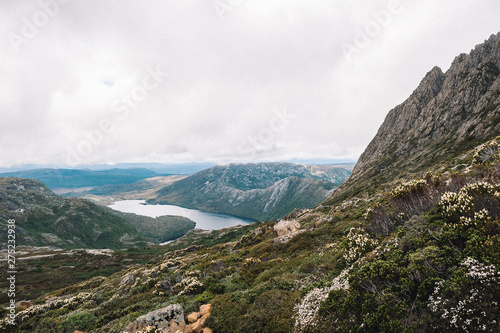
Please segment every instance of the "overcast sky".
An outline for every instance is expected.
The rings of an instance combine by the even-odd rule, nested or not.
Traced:
[[[1,0],[0,5],[0,168],[32,163],[65,165],[130,162],[175,162],[208,161],[220,163],[319,158],[334,159],[356,159],[373,137],[388,111],[408,97],[426,73],[436,64],[446,71],[455,56],[472,48],[500,30],[500,0],[465,1],[461,0],[378,1],[312,0],[152,0],[148,1],[60,0],[11,1]]]

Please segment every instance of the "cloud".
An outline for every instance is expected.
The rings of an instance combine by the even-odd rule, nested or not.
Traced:
[[[326,158],[355,158],[363,151],[391,108],[405,100],[426,73],[435,65],[447,68],[456,55],[469,50],[500,29],[497,18],[500,2],[489,0],[478,6],[466,1],[360,1],[356,3],[341,1],[272,1],[256,0],[226,1],[106,1],[41,0],[43,1],[1,2],[0,7],[0,108],[2,115],[0,126],[0,168],[27,163],[46,164],[78,162],[85,164],[136,161],[180,162],[185,161],[210,161],[221,162],[321,157]],[[283,126],[273,125],[276,109],[294,116]],[[342,45],[352,45],[357,51],[348,58]],[[155,82],[150,71],[164,72],[161,82]],[[369,34],[366,44],[360,44],[362,34]]]

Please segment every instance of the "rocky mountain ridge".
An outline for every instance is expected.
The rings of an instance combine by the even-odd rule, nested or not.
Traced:
[[[476,46],[470,53],[457,56],[445,74],[439,67],[434,67],[424,78],[418,87],[407,100],[390,111],[375,136],[359,159],[349,180],[341,186],[337,194],[346,193],[347,188],[350,194],[358,192],[368,185],[378,185],[392,178],[400,176],[402,172],[407,173],[415,172],[447,158],[452,154],[469,149],[480,142],[493,137],[500,131],[500,33],[492,36],[482,44]]]

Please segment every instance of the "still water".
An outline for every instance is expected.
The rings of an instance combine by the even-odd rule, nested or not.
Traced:
[[[118,211],[152,217],[156,217],[166,215],[182,216],[190,219],[196,223],[196,228],[207,230],[219,229],[231,226],[251,223],[255,221],[230,215],[203,212],[198,210],[190,209],[172,205],[152,205],[146,204],[145,200],[126,200],[115,202],[111,205],[109,207]]]

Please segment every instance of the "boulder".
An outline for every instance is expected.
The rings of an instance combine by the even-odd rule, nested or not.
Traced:
[[[189,323],[193,323],[197,321],[200,316],[201,315],[197,312],[194,312],[189,315],[188,315],[187,319]]]
[[[166,307],[151,312],[138,318],[132,323],[125,328],[124,333],[130,333],[145,329],[149,326],[154,328],[163,333],[172,333],[177,332],[185,333],[192,332],[189,326],[186,325],[184,318],[184,314],[182,306],[179,304],[173,304]]]
[[[15,304],[15,307],[19,309],[25,310],[32,306],[33,305],[31,301],[20,301]]]
[[[200,306],[200,316],[203,316],[210,313],[211,308],[211,304],[205,304]]]
[[[204,315],[194,323],[190,325],[190,329],[191,328],[193,332],[198,333],[202,332],[204,329],[204,324],[206,320],[209,316],[210,314],[208,313]]]
[[[284,236],[293,233],[297,232],[301,227],[300,223],[296,221],[293,220],[291,221],[282,220],[275,224],[274,229],[278,235],[278,237]]]

